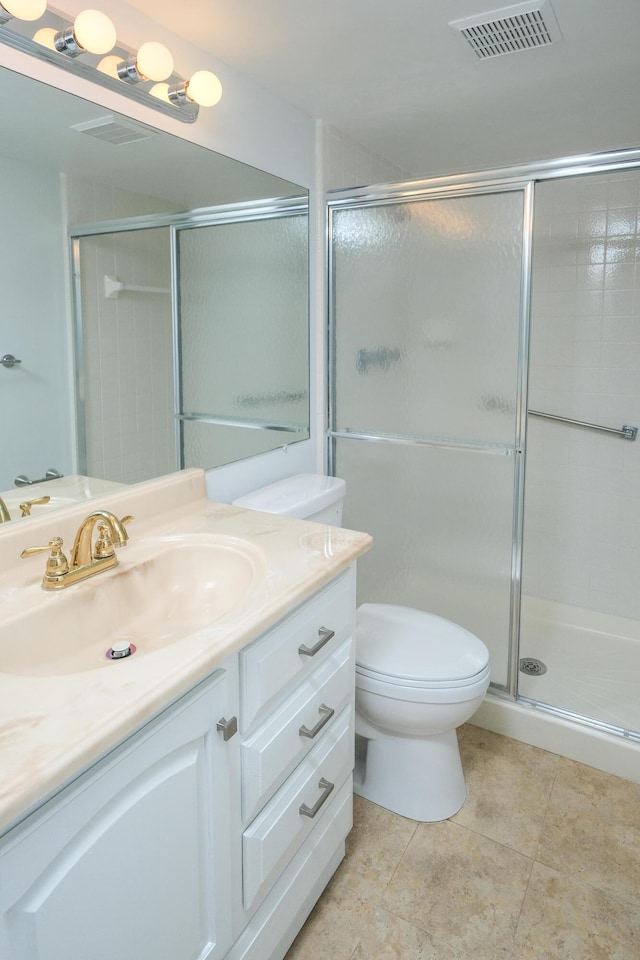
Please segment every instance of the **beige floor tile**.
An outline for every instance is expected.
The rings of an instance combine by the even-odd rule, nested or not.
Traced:
[[[354,801],[354,823],[352,831],[347,840],[345,866],[356,871],[363,878],[371,882],[382,892],[389,882],[418,826],[416,822],[402,817],[362,798],[355,796]]]
[[[567,785],[587,799],[595,810],[601,814],[633,827],[640,827],[640,784],[628,781],[566,758],[559,758],[557,777],[558,783]]]
[[[354,826],[348,838],[346,856],[287,955],[286,960],[316,960],[322,953],[334,960],[349,960],[363,933],[368,929],[370,910],[380,900],[418,825],[360,797],[354,797]]]
[[[345,871],[340,867],[318,902],[286,955],[285,960],[318,960],[321,956],[332,960],[350,960],[360,940],[369,912],[369,904],[365,896],[344,882]]]
[[[624,816],[624,805],[619,798],[614,802],[620,809],[621,820],[611,816],[609,804],[599,791],[595,792],[583,789],[586,778],[576,786],[563,780],[555,782],[535,859],[553,868],[574,876],[611,895],[626,899],[640,906],[640,826],[638,822],[638,800],[629,803],[629,809]],[[611,778],[611,793],[615,793],[617,778]]]
[[[470,796],[459,815],[441,824],[416,824],[360,798],[354,798],[354,828],[347,842],[347,855],[288,954],[286,960],[409,960],[640,960],[640,786],[466,724],[458,732]],[[536,863],[527,855],[537,835]]]
[[[412,924],[397,917],[378,906],[373,906],[370,911],[367,920],[367,926],[353,955],[352,960],[474,960],[469,955],[438,941],[429,934]]]
[[[609,896],[568,876],[536,863],[534,867],[516,934],[512,960],[637,960],[640,955],[640,912],[633,905]]]
[[[420,927],[447,945],[466,952],[476,960],[501,960],[510,956],[514,934],[532,865],[530,859],[505,846],[449,821],[435,824],[420,824],[382,900],[385,909]]]
[[[543,827],[544,819],[560,757],[537,748],[468,724],[460,745],[461,756],[467,788],[467,799],[460,812],[452,818],[455,822],[528,856],[533,856]]]

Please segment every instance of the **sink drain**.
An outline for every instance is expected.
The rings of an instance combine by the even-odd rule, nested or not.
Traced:
[[[547,666],[539,659],[525,657],[520,659],[519,666],[520,671],[529,676],[541,676],[547,672]]]
[[[114,642],[113,646],[107,650],[106,657],[113,660],[120,659],[130,656],[136,651],[136,646],[128,640],[123,640],[121,641]]]

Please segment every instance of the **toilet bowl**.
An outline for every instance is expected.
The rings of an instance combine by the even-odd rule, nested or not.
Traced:
[[[466,799],[466,789],[455,729],[469,719],[479,706],[488,688],[490,677],[488,649],[479,639],[460,626],[433,614],[398,605],[365,603],[358,608],[356,638],[356,712],[357,760],[354,783],[356,793],[403,816],[416,820],[430,822],[446,819],[458,811]]]
[[[356,634],[356,766],[354,774],[354,792],[409,819],[430,822],[446,819],[458,811],[467,796],[455,729],[468,720],[479,707],[490,682],[489,653],[483,642],[463,627],[428,612],[392,604],[364,603],[358,608]],[[279,481],[233,501],[237,506],[340,525],[345,486],[344,480],[307,473]]]

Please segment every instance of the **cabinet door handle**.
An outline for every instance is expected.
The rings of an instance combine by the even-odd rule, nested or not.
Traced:
[[[299,735],[313,740],[317,735],[333,716],[335,711],[323,704],[320,704],[319,710],[321,717],[314,727],[310,729],[305,725],[301,726],[299,730]]]
[[[333,790],[335,785],[324,778],[321,778],[318,784],[319,788],[324,792],[312,807],[309,807],[304,803],[300,806],[299,811],[300,815],[308,817],[311,819],[315,818],[321,808],[326,801]]]
[[[298,647],[298,653],[302,655],[313,657],[321,650],[323,646],[331,640],[335,635],[336,632],[324,627],[320,627],[318,630],[319,641],[313,646],[309,647],[303,644]]]
[[[237,733],[238,725],[237,717],[234,716],[227,720],[223,717],[216,723],[216,729],[223,734],[223,738],[225,742],[232,738]]]

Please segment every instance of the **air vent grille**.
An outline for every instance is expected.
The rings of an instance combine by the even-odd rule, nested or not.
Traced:
[[[522,3],[474,17],[450,22],[450,26],[459,31],[480,59],[485,59],[544,46],[562,38],[550,2]]]
[[[73,125],[71,128],[77,131],[117,146],[151,139],[155,134],[151,129],[141,126],[128,126],[119,121],[116,121],[112,115],[106,115],[96,119]]]

